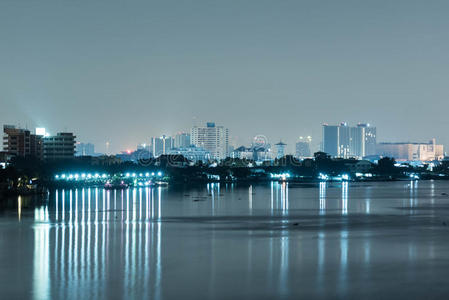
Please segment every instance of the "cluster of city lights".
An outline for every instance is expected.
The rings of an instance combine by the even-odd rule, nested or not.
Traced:
[[[69,181],[74,180],[76,181],[81,180],[92,180],[105,179],[109,177],[109,175],[105,174],[106,173],[100,175],[99,173],[92,174],[90,173],[84,173],[78,174],[80,173],[68,174],[63,174],[65,173],[59,175],[55,175],[55,179],[58,180],[65,180]]]
[[[282,180],[286,180],[286,179],[291,177],[292,176],[288,173],[282,173],[278,174],[274,173],[271,173],[271,178],[277,178]]]
[[[98,173],[91,174],[93,173],[61,173],[63,174],[58,174],[54,176],[55,180],[78,181],[100,180],[104,180],[110,178],[112,176],[105,173],[102,174]],[[160,171],[156,172],[148,173],[138,173],[140,174],[132,173],[120,174],[119,178],[120,177],[131,178],[144,178],[159,177],[159,178],[163,176],[163,173]]]
[[[321,172],[318,176],[318,179],[322,181],[332,180],[339,181],[346,181],[350,180],[350,176],[347,174],[342,174],[334,177],[330,177],[329,175],[322,173]]]
[[[373,177],[373,174],[371,173],[356,173],[355,176],[358,177],[364,177],[369,178]]]
[[[411,179],[420,179],[419,175],[415,173],[412,173],[409,175]]]
[[[158,177],[162,177],[163,173],[160,171],[156,173],[155,172],[149,173],[148,172],[144,174],[145,173],[138,173],[140,174],[134,173],[126,173],[125,176],[127,178],[131,178],[129,177],[135,178],[152,177],[156,176]]]

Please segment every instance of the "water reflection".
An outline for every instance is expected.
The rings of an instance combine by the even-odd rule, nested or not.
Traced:
[[[344,182],[342,182],[342,202],[341,207],[342,215],[347,215],[348,211],[348,187],[349,183],[346,181]]]
[[[283,215],[288,215],[289,205],[289,187],[287,182],[278,183],[272,182],[270,186],[270,201],[269,203],[270,207],[270,211],[273,216],[274,211],[279,211]],[[253,201],[251,196],[251,209]]]
[[[33,296],[38,299],[49,299],[49,261],[50,257],[49,248],[50,245],[49,240],[50,231],[49,233],[50,225],[47,223],[48,219],[48,207],[35,208],[35,218],[36,224],[34,228],[34,255],[33,260],[34,264],[33,271]]]
[[[320,182],[319,187],[319,206],[320,214],[323,215],[325,214],[326,208],[326,196],[327,182]]]
[[[108,288],[97,283],[105,282],[110,272],[121,272],[124,280],[120,289],[124,298],[129,297],[138,286],[147,298],[159,299],[162,295],[160,291],[162,274],[162,228],[160,220],[162,209],[161,189],[146,189],[131,190],[132,198],[130,198],[129,190],[116,193],[94,189],[56,191],[54,197],[54,209],[51,215],[47,204],[34,210],[34,240],[33,295],[34,299],[63,298],[73,296],[72,290],[76,290],[77,298],[108,298]],[[109,254],[123,259],[124,265],[123,269],[115,270],[108,270]],[[51,226],[52,218],[56,221],[68,214],[68,222],[59,223],[55,226]],[[124,222],[110,222],[118,219],[122,220],[126,214]],[[68,197],[67,210],[65,200],[66,193]],[[118,211],[116,201],[122,204]],[[94,203],[90,203],[93,196]],[[92,295],[89,291],[96,291]],[[126,205],[126,210],[121,209]],[[116,237],[121,237],[117,242]],[[147,285],[151,281],[153,285]]]
[[[233,295],[239,291],[260,291],[259,296],[288,295],[292,293],[311,295],[318,292],[323,299],[337,295],[342,298],[353,290],[354,285],[363,279],[365,283],[376,270],[375,266],[384,265],[384,249],[388,249],[388,257],[411,265],[420,258],[441,260],[441,246],[428,235],[417,239],[408,234],[395,235],[395,249],[385,247],[392,235],[381,232],[388,222],[388,213],[382,218],[382,228],[376,228],[379,218],[371,228],[368,223],[387,207],[390,214],[394,205],[401,206],[402,201],[418,202],[418,186],[413,183],[408,191],[407,183],[399,183],[399,193],[383,202],[383,190],[372,187],[354,188],[348,183],[320,183],[318,188],[296,188],[290,184],[273,182],[265,187],[247,185],[243,187],[222,186],[222,195],[218,183],[206,188],[173,194],[163,188],[142,188],[113,191],[98,189],[58,190],[50,197],[50,201],[34,209],[31,242],[32,264],[32,294],[35,299],[56,298],[86,298],[103,299],[118,298],[147,298],[154,299],[183,297],[182,292],[200,293],[204,299],[211,295]],[[22,205],[16,210],[23,225],[27,215]],[[362,213],[364,220],[359,219],[351,226],[350,217],[360,218]],[[394,230],[402,229],[393,223]],[[428,187],[428,193],[436,193]]]
[[[419,181],[417,180],[411,180],[409,185],[410,187],[410,188],[409,207],[411,208],[411,212],[414,213],[414,212],[413,208],[417,206],[418,202],[418,197],[417,199],[418,193],[418,187]]]

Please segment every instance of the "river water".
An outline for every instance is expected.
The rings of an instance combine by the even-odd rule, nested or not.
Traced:
[[[449,288],[449,183],[441,181],[406,181],[374,183],[322,183],[315,186],[299,186],[277,183],[254,185],[211,184],[192,187],[147,188],[111,191],[100,189],[54,190],[47,197],[18,197],[7,199],[0,210],[0,299],[286,299],[308,298],[373,299],[446,299]]]

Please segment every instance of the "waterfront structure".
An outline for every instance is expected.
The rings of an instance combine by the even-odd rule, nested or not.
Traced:
[[[279,143],[275,144],[276,150],[276,158],[279,159],[285,156],[285,149],[287,144],[283,143],[281,140]]]
[[[181,132],[175,135],[174,142],[174,148],[186,148],[190,146],[191,144],[190,138],[190,134],[189,133],[185,133]]]
[[[76,144],[76,151],[75,156],[95,156],[95,149],[94,144],[90,143],[83,143],[79,142],[77,143]]]
[[[13,155],[20,156],[33,156],[38,158],[42,158],[43,152],[43,136],[39,135],[33,134],[27,129],[21,129],[11,125],[4,125],[3,130],[4,135],[3,138],[3,150],[8,153]]]
[[[48,136],[43,138],[43,159],[69,159],[75,157],[75,151],[76,137],[73,133],[65,132],[61,132],[54,136]]]
[[[203,148],[210,152],[212,160],[213,159],[219,160],[224,159],[228,156],[229,140],[229,130],[222,126],[216,126],[214,122],[209,122],[204,126],[196,126],[192,127],[191,132],[191,142],[194,146]]]
[[[333,125],[323,124],[323,151],[334,157],[340,157],[345,158],[354,157],[361,158],[367,156],[374,155],[376,151],[377,132],[375,127],[370,126],[370,124],[359,123],[357,126],[353,127],[348,126],[347,123],[342,122],[338,125]]]
[[[174,140],[173,138],[168,136],[163,135],[160,137],[153,137],[151,140],[151,151],[153,156],[156,157],[167,154],[170,149],[174,148]]]
[[[363,173],[365,174],[371,171],[374,165],[374,164],[367,160],[347,160],[344,164],[348,169],[350,173]]]
[[[0,169],[5,168],[7,168],[6,167],[14,156],[14,155],[4,151],[0,151]]]
[[[187,147],[174,148],[168,151],[169,156],[170,155],[181,155],[185,158],[193,162],[197,162],[199,161],[206,162],[210,160],[211,158],[211,153],[207,150],[201,147],[189,146]]]
[[[296,157],[299,158],[305,158],[310,157],[312,156],[311,149],[311,143],[312,139],[311,136],[303,137],[301,136],[296,144]]]
[[[444,146],[436,144],[436,139],[433,139],[427,143],[379,143],[377,146],[377,154],[384,157],[390,157],[394,158],[398,161],[427,161],[442,160],[444,157]]]

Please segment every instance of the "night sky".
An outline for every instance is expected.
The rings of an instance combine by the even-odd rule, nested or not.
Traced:
[[[281,139],[293,150],[293,144],[300,135],[312,135],[316,146],[321,141],[321,122],[370,122],[378,127],[378,141],[427,141],[433,137],[449,147],[448,119],[449,103],[449,1],[382,0],[370,1],[262,1],[210,1],[124,1],[0,0],[0,123],[34,127],[47,127],[51,133],[66,130],[75,132],[79,141],[95,143],[97,151],[105,151],[105,142],[110,140],[112,153],[134,147],[139,143],[148,142],[151,136],[186,131],[194,124],[212,121],[230,128],[231,140],[236,146],[249,144],[254,135],[265,134],[273,144]]]

